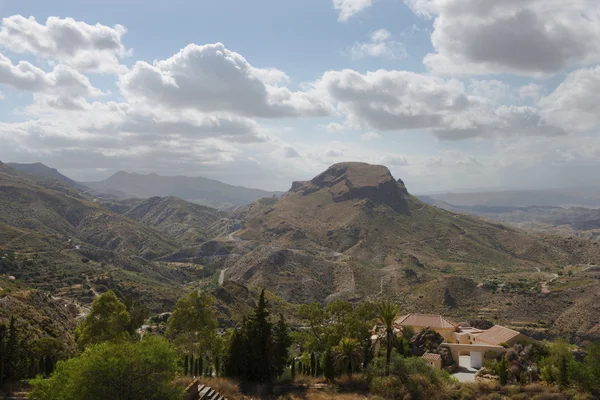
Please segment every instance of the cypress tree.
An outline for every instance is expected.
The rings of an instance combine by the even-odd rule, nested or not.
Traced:
[[[295,379],[296,373],[295,366],[296,364],[294,359],[292,359],[291,364],[291,377],[292,383]]]
[[[194,355],[192,354],[190,355],[189,366],[190,366],[189,371],[190,376],[197,376],[195,368],[195,362]]]
[[[333,355],[331,351],[331,348],[328,348],[324,354],[323,357],[323,363],[324,375],[328,382],[332,382],[335,378],[335,372]]]
[[[217,376],[217,378],[220,374],[220,357],[217,355],[216,354],[214,362],[215,366],[215,376]]]
[[[280,314],[280,318],[273,330],[274,343],[273,358],[273,365],[275,376],[280,376],[282,375],[289,358],[289,347],[293,343],[289,335],[289,331],[282,314]]]
[[[184,375],[187,376],[188,376],[188,369],[189,365],[188,361],[188,356],[189,355],[185,354],[184,361]]]
[[[311,352],[310,361],[310,375],[312,376],[316,376],[316,360],[315,353],[313,352]]]
[[[249,381],[263,383],[271,381],[274,374],[272,352],[273,350],[271,325],[269,322],[269,317],[268,304],[265,298],[265,292],[263,288],[260,295],[258,304],[255,308],[254,315],[249,324],[248,341],[249,346],[246,349],[246,376]]]
[[[10,383],[14,379],[16,375],[16,371],[18,338],[18,334],[16,326],[16,321],[13,315],[10,320],[8,332],[8,337],[6,347],[5,370],[4,372],[5,376],[5,381]]]
[[[197,357],[196,364],[197,362],[196,368],[197,372],[196,376],[201,376],[203,373],[203,365],[204,361],[203,357]]]
[[[5,377],[6,350],[6,345],[7,327],[3,323],[0,327],[0,387],[4,383]]]

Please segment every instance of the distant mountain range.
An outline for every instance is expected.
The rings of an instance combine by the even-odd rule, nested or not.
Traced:
[[[65,184],[75,188],[79,190],[84,191],[89,190],[86,186],[75,181],[58,172],[58,170],[54,168],[51,168],[41,163],[33,163],[29,164],[19,163],[7,163],[6,165],[11,168],[20,172],[31,175],[55,179]]]
[[[120,198],[140,198],[145,199],[157,196],[163,197],[170,196],[177,197],[195,203],[220,209],[245,205],[265,197],[279,197],[283,192],[274,192],[231,185],[215,180],[202,177],[170,176],[160,176],[156,174],[145,174],[129,173],[121,171],[116,173],[104,181],[96,182],[86,182],[84,185],[99,193],[110,195]]]
[[[231,185],[215,180],[202,177],[170,176],[160,176],[156,174],[139,174],[120,171],[105,180],[97,182],[77,182],[60,173],[57,169],[49,167],[41,163],[8,163],[4,165],[14,170],[28,175],[55,180],[73,188],[91,195],[121,200],[134,198],[147,199],[154,197],[175,197],[198,204],[219,209],[225,209],[249,204],[261,198],[279,197],[283,192],[261,190]]]

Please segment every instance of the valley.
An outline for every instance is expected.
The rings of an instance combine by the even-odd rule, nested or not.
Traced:
[[[141,301],[154,313],[169,312],[177,299],[192,288],[204,288],[221,294],[223,319],[228,318],[265,287],[288,316],[294,320],[297,306],[315,301],[327,303],[337,299],[350,301],[392,299],[408,312],[442,313],[462,322],[481,317],[519,329],[534,337],[553,337],[557,334],[583,338],[600,336],[600,270],[600,245],[592,240],[545,231],[525,230],[432,206],[411,195],[401,180],[396,180],[385,167],[359,163],[338,163],[309,181],[292,183],[292,188],[280,198],[270,196],[229,211],[202,206],[173,196],[122,200],[94,195],[53,176],[32,175],[3,165],[0,171],[0,250],[13,255],[14,262],[2,264],[1,273],[42,292],[86,306],[98,295],[108,290]]]

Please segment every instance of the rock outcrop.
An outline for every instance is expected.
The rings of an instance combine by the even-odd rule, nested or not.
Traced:
[[[375,204],[384,204],[389,206],[397,212],[405,214],[409,212],[406,197],[408,193],[401,179],[396,182],[387,167],[362,163],[340,163],[332,166],[308,182],[294,182],[291,191],[307,195],[323,189],[328,190],[335,202],[342,202],[352,200],[368,200]]]

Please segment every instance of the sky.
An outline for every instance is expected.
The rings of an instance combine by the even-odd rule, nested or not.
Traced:
[[[600,4],[597,0],[337,0],[177,0],[163,1],[0,0],[0,159],[4,162],[42,162],[79,181],[101,180],[118,171],[209,177],[233,184],[272,190],[288,190],[292,181],[309,179],[333,164],[352,160],[386,165],[414,194],[474,189],[562,188],[599,185],[600,149]]]

